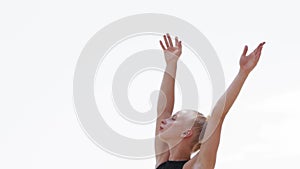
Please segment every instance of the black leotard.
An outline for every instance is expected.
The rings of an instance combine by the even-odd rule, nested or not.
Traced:
[[[189,160],[181,161],[168,161],[170,160],[167,161],[162,163],[155,169],[182,169],[184,164]]]

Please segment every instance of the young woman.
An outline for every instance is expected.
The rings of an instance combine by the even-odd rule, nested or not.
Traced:
[[[240,59],[240,68],[235,78],[229,87],[213,108],[211,117],[207,118],[202,114],[197,111],[188,109],[179,111],[172,115],[174,104],[174,81],[176,74],[177,62],[182,52],[182,45],[176,36],[174,45],[169,34],[163,36],[165,44],[160,40],[160,44],[164,52],[166,67],[160,90],[160,94],[158,99],[157,112],[155,148],[156,156],[156,169],[213,169],[215,165],[216,161],[217,152],[219,144],[222,125],[226,115],[237,97],[247,77],[257,64],[260,57],[263,46],[265,42],[259,44],[257,48],[253,52],[246,56],[248,48],[246,45]],[[199,150],[200,150],[192,159],[190,158],[191,154]]]

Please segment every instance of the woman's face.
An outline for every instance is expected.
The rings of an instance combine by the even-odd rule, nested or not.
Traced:
[[[192,110],[185,109],[177,112],[170,117],[161,121],[160,129],[159,131],[159,135],[160,139],[166,142],[169,140],[175,141],[180,141],[182,138],[182,134],[186,131],[192,128],[194,122],[197,115],[197,112],[196,112]]]

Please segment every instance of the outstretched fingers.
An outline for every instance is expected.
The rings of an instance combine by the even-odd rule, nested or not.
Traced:
[[[175,40],[175,46],[178,47],[178,46],[179,40],[178,42],[178,37],[176,35]]]
[[[263,43],[260,43],[258,50],[257,48],[257,53],[256,54],[258,60],[260,57],[263,46],[265,43],[266,42],[261,42]]]
[[[160,39],[160,44],[163,50],[167,50],[166,49],[164,46],[162,41]]]
[[[179,41],[178,44],[178,46],[181,50],[182,48],[182,43],[181,42],[183,41]]]
[[[256,56],[257,55],[262,45],[262,44],[261,42],[253,52]]]
[[[179,41],[177,35],[175,38],[175,46],[173,45],[171,37],[169,33],[165,34],[167,35],[163,35],[164,40],[165,44],[160,40],[160,44],[163,50],[166,50],[170,47],[178,47],[180,50],[182,47],[181,41]]]
[[[246,55],[248,50],[248,46],[246,45],[245,45],[242,55],[244,58]]]
[[[167,39],[166,36],[167,35],[162,36],[164,37],[164,40],[167,48],[169,48],[169,44]]]
[[[171,38],[168,32],[167,35],[167,36],[170,47],[173,47],[172,39]]]

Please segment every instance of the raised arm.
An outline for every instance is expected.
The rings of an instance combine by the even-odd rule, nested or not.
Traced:
[[[197,163],[203,165],[207,168],[213,169],[215,165],[218,147],[219,145],[222,125],[226,115],[236,99],[243,85],[249,74],[254,68],[258,62],[260,57],[263,46],[265,42],[259,44],[257,48],[251,53],[247,57],[246,55],[248,48],[246,45],[240,59],[240,69],[237,75],[231,84],[226,91],[221,97],[216,104],[212,112],[212,114],[207,123],[206,129],[200,150],[197,156]]]
[[[174,46],[171,38],[169,34],[163,36],[164,38],[165,44],[165,46],[161,40],[160,44],[163,50],[166,63],[166,66],[163,78],[161,85],[160,90],[157,106],[157,112],[156,129],[155,133],[157,136],[161,123],[161,121],[171,116],[174,106],[174,88],[176,73],[177,66],[177,62],[182,52],[182,48],[181,41],[180,42],[176,36],[175,40],[175,44]],[[158,163],[163,162],[167,160],[169,156],[168,145],[160,140],[156,136],[155,142],[156,162]]]

